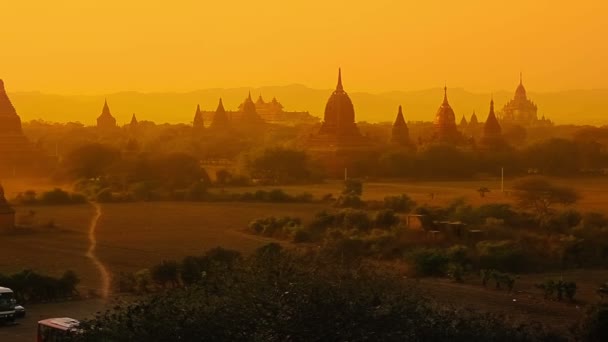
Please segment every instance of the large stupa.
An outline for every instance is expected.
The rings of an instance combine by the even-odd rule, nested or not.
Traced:
[[[308,147],[318,149],[351,149],[369,146],[369,141],[360,132],[355,120],[355,112],[353,104],[349,96],[344,90],[342,82],[341,70],[339,70],[338,81],[335,91],[331,95],[326,104],[324,114],[324,119],[319,130],[318,134],[312,136],[309,141]]]

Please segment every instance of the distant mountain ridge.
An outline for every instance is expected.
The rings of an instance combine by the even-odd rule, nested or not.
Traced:
[[[250,90],[255,100],[261,94],[266,102],[275,97],[283,104],[285,111],[308,111],[313,115],[322,118],[326,102],[333,90],[313,89],[302,85],[295,84],[284,86],[272,86],[256,88],[245,87],[225,89],[215,88],[179,93],[154,93],[120,92],[103,95],[55,95],[36,92],[22,92],[8,93],[23,121],[38,119],[54,122],[78,121],[91,126],[101,111],[106,98],[112,113],[120,125],[128,123],[134,112],[139,120],[148,120],[160,123],[191,123],[198,103],[203,110],[213,110],[217,107],[218,99],[222,97],[227,110],[234,110],[245,98]],[[381,122],[391,122],[395,119],[399,105],[403,106],[406,121],[432,121],[443,98],[443,89],[438,88],[414,91],[394,91],[377,93],[359,92],[348,92],[355,106],[356,121]],[[608,89],[596,90],[576,90],[556,92],[536,93],[528,89],[528,97],[538,105],[539,117],[543,115],[559,124],[575,124],[608,125]],[[463,114],[469,119],[474,110],[481,120],[485,120],[489,107],[491,93],[473,93],[460,88],[448,88],[448,97],[459,122]],[[514,90],[493,93],[495,103],[498,111],[513,95]]]

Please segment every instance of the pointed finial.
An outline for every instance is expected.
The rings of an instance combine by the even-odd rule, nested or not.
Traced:
[[[248,96],[248,100],[252,101],[251,92],[252,91],[249,91]]]
[[[520,85],[524,84],[523,83],[523,74],[520,70]]]
[[[402,107],[400,104],[398,110],[398,115],[402,115]]]
[[[338,90],[342,91],[343,89],[341,74],[341,68],[339,68],[338,83],[336,89],[337,90]]]
[[[443,99],[444,104],[447,104],[448,103],[447,96],[447,85],[448,84],[444,85],[444,101]]]

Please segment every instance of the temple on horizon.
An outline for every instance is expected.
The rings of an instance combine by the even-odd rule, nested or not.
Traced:
[[[0,79],[0,175],[11,176],[20,176],[27,174],[42,172],[44,168],[50,165],[51,160],[31,142],[27,139],[22,130],[21,120],[10,100],[5,90],[4,82]]]
[[[528,99],[526,90],[523,84],[522,74],[520,72],[520,81],[515,93],[514,98],[505,104],[499,114],[500,120],[503,124],[512,125],[520,125],[524,127],[537,126],[552,125],[551,121],[545,118],[544,115],[540,120],[538,117],[538,108],[536,104],[529,99]]]
[[[464,139],[456,124],[456,117],[454,112],[448,101],[447,94],[447,85],[444,89],[444,98],[442,103],[436,113],[434,123],[434,135],[432,140],[436,142],[447,143],[461,143]]]
[[[269,102],[265,102],[260,94],[256,102],[252,101],[251,92],[245,99],[238,107],[236,111],[226,111],[222,105],[222,109],[225,116],[232,126],[238,126],[241,124],[254,124],[265,123],[289,125],[308,123],[313,124],[320,120],[316,117],[312,116],[309,112],[285,111],[283,106],[275,97]],[[216,115],[217,111],[201,111],[198,108],[195,117],[195,121],[199,122],[199,128],[202,121],[212,123]]]
[[[341,70],[339,70],[337,86],[335,90],[331,95],[326,104],[324,114],[324,119],[318,132],[310,137],[308,144],[309,148],[327,150],[360,148],[370,146],[369,140],[361,134],[355,120],[355,113],[353,104],[348,94],[344,91],[341,74]]]
[[[112,115],[108,105],[107,100],[105,100],[101,115],[97,118],[97,128],[104,130],[109,130],[117,128],[116,120]]]

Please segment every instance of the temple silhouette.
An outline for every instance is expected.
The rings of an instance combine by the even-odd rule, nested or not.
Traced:
[[[520,82],[516,89],[515,94],[513,99],[506,103],[500,112],[500,121],[507,125],[519,125],[524,127],[552,125],[551,121],[545,118],[544,115],[540,120],[538,117],[538,106],[528,98],[526,90],[523,84],[523,78],[520,72]]]
[[[304,123],[317,123],[319,120],[306,111],[301,112],[297,111],[285,111],[283,106],[274,96],[270,102],[265,102],[261,95],[254,103],[250,92],[242,103],[233,111],[226,111],[221,100],[216,111],[201,111],[198,105],[194,120],[197,127],[201,128],[201,122],[205,128],[204,122],[209,123],[209,128],[213,127],[215,130],[219,127],[225,130],[228,126],[251,125],[257,125],[264,123],[288,125],[292,125]],[[216,118],[218,122],[214,125]]]
[[[10,100],[6,92],[3,80],[0,79],[0,175],[7,176],[21,176],[42,173],[52,162],[52,158],[46,155],[32,143],[28,139],[23,133],[22,129],[21,120]]]

